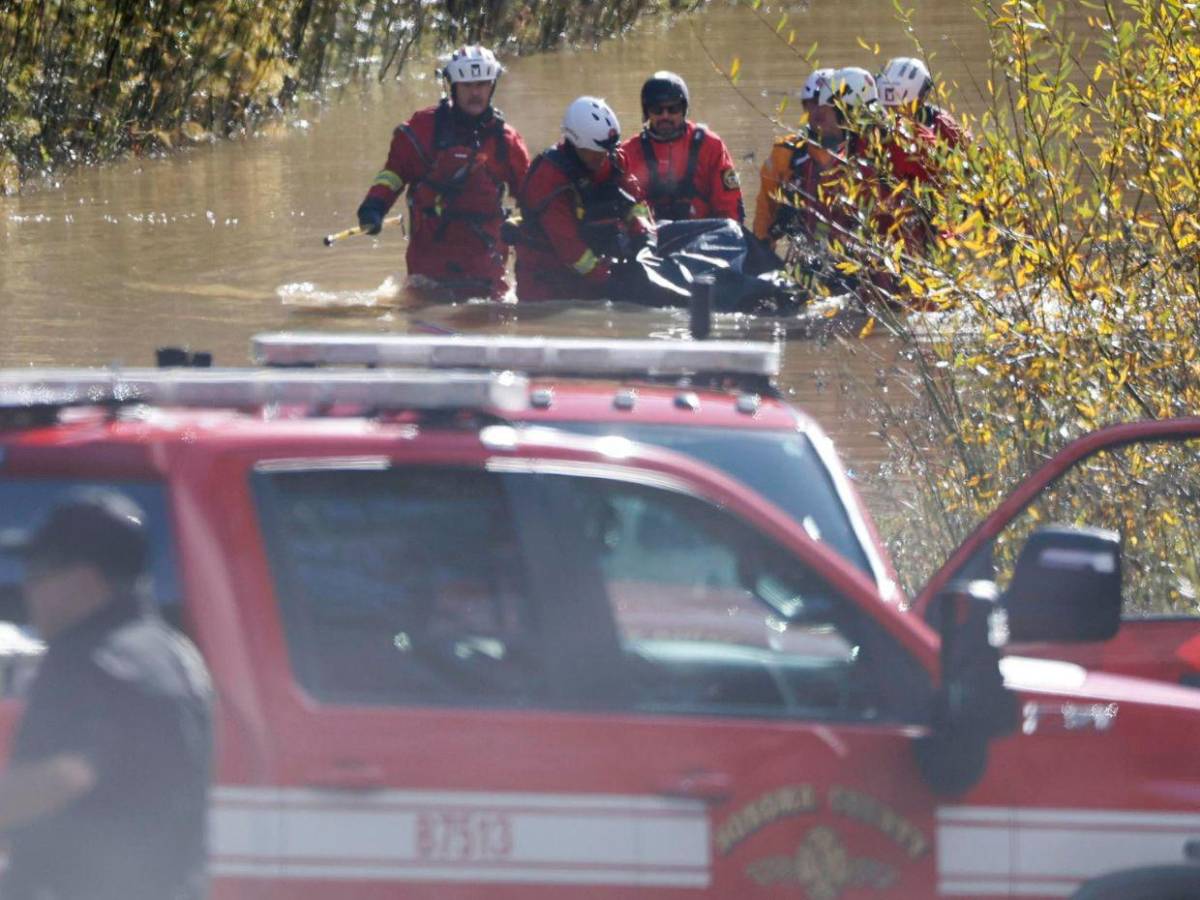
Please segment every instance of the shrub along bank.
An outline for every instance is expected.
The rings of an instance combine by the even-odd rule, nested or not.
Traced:
[[[1200,414],[1200,129],[1200,7],[1184,0],[1101,0],[1074,5],[1028,0],[974,0],[991,33],[991,66],[982,84],[989,110],[973,127],[978,139],[962,156],[942,161],[946,185],[918,191],[917,203],[940,238],[924,256],[908,255],[899,237],[879,239],[867,256],[903,283],[906,304],[950,311],[945,315],[880,316],[907,342],[914,401],[887,405],[894,392],[875,397],[873,413],[893,452],[888,484],[911,487],[905,514],[887,528],[906,580],[915,585],[1016,482],[1070,438],[1104,424],[1135,419]],[[1084,484],[1039,513],[1041,520],[1114,527],[1131,547],[1152,547],[1130,575],[1157,584],[1145,612],[1200,614],[1200,449],[1193,444],[1186,452],[1138,450],[1094,463]],[[1131,503],[1127,490],[1138,485],[1150,499]]]
[[[182,141],[235,134],[252,127],[261,117],[288,106],[299,92],[316,91],[337,77],[370,76],[395,77],[415,54],[440,50],[458,42],[483,41],[510,53],[549,48],[562,42],[592,41],[624,30],[646,11],[685,5],[681,0],[616,0],[600,4],[581,0],[530,0],[521,4],[478,0],[290,0],[43,0],[0,5],[0,186],[11,187],[18,178],[65,163],[94,162],[129,152],[168,148]]]

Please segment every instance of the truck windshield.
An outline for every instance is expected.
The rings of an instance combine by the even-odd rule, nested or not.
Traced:
[[[738,430],[657,424],[555,421],[552,427],[587,435],[614,435],[693,456],[737,479],[776,504],[804,527],[810,536],[827,544],[871,577],[875,577],[866,553],[827,470],[809,439],[799,432]]]

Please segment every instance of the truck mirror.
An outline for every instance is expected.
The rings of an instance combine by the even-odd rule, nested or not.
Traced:
[[[1012,641],[1103,641],[1112,638],[1120,628],[1122,601],[1122,570],[1120,537],[1116,532],[1094,528],[1051,526],[1034,532],[1021,549],[1010,585],[1001,601],[1008,612],[1010,633]]]
[[[935,597],[929,611],[941,637],[941,682],[935,694],[930,733],[914,744],[919,768],[932,789],[943,796],[956,796],[968,790],[983,776],[991,738],[1013,731],[1017,723],[1017,705],[1014,695],[1006,689],[999,667],[1000,651],[1007,638],[1005,609],[997,603],[998,591],[993,581],[952,582]]]

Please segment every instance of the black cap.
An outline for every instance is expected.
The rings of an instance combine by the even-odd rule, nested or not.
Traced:
[[[85,563],[93,565],[111,577],[135,577],[143,571],[147,563],[148,551],[144,513],[134,501],[122,493],[106,489],[78,489],[70,492],[52,507],[41,522],[28,530],[11,529],[0,534],[0,549],[30,559],[68,563]]]

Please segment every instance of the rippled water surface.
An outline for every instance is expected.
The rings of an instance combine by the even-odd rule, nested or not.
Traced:
[[[323,247],[322,236],[354,224],[354,210],[385,155],[392,128],[416,108],[436,102],[440,90],[429,63],[411,65],[401,81],[345,88],[252,139],[193,147],[166,159],[138,159],[69,174],[0,200],[0,365],[150,363],[155,346],[180,345],[213,351],[219,364],[245,364],[251,334],[270,329],[325,329],[391,332],[502,332],[528,334],[641,336],[686,334],[686,314],[573,303],[501,308],[487,305],[419,306],[403,290],[403,237],[396,229]],[[819,43],[816,59],[822,65],[857,64],[877,69],[887,57],[915,52],[885,3],[874,0],[815,0],[809,5],[776,8],[764,13],[717,4],[687,18],[646,20],[635,32],[594,49],[575,49],[511,60],[495,100],[535,152],[554,142],[563,107],[579,93],[596,93],[610,100],[628,135],[638,128],[638,91],[643,78],[658,68],[682,73],[691,88],[692,114],[722,135],[735,157],[751,211],[758,188],[757,169],[781,127],[771,119],[781,98],[796,92],[809,70],[798,49]],[[852,466],[872,468],[882,455],[862,400],[894,385],[895,348],[881,333],[861,340],[854,331],[813,336],[776,324],[728,320],[717,323],[720,337],[786,338],[784,386],[832,433]],[[964,2],[914,2],[919,38],[936,74],[953,86],[957,109],[974,110],[980,102],[972,81],[986,56],[982,25]],[[736,88],[718,73],[739,57],[742,72]],[[798,103],[784,113],[785,125],[795,125]],[[778,34],[774,28],[784,13],[789,20]]]

